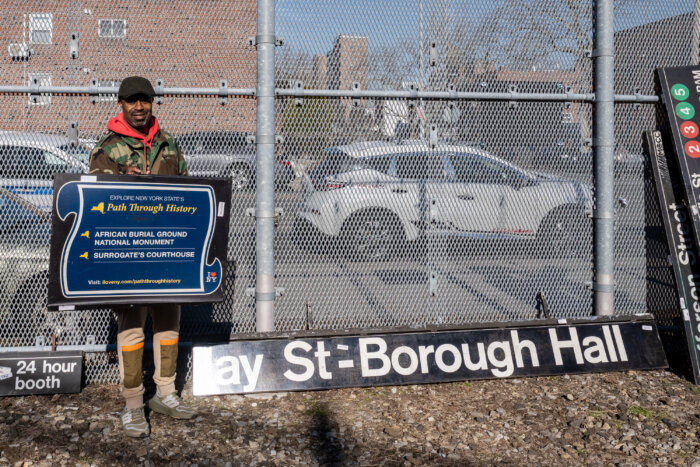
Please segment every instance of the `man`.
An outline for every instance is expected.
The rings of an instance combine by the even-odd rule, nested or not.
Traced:
[[[176,304],[156,304],[115,308],[118,320],[118,358],[125,408],[120,417],[127,437],[149,437],[150,430],[144,414],[142,371],[142,360],[144,344],[144,327],[147,315],[151,315],[153,326],[153,353],[155,366],[154,381],[157,386],[157,392],[149,402],[149,409],[180,419],[189,419],[195,416],[194,410],[186,405],[176,393],[174,384],[178,349],[180,307]],[[90,173],[139,175],[138,174],[187,175],[186,162],[174,139],[159,127],[158,121],[152,114],[152,105],[155,92],[150,82],[145,78],[134,76],[123,79],[118,92],[118,104],[123,112],[108,122],[109,133],[100,140],[90,154]]]

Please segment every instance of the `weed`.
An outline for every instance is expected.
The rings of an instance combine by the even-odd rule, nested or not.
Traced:
[[[456,387],[469,387],[471,386],[471,382],[467,381],[457,381],[452,383],[452,385]]]
[[[689,385],[687,388],[688,391],[694,394],[700,394],[700,386],[694,385]]]
[[[590,411],[589,414],[591,417],[598,418],[603,418],[605,415],[603,411],[597,410],[592,410],[594,411]]]
[[[364,388],[361,394],[361,399],[368,402],[378,397],[381,397],[385,395],[383,392],[383,388],[379,387],[367,387],[369,388]]]
[[[638,406],[631,406],[628,411],[628,415],[638,416],[643,416],[650,419],[659,420],[664,417],[664,414],[660,414],[653,411],[653,410]]]
[[[372,395],[369,390],[365,389],[363,389],[357,396],[358,400],[365,401],[363,402],[368,402],[372,400]]]
[[[319,419],[329,419],[330,413],[327,407],[315,404],[314,405],[305,410],[304,414],[311,417]]]

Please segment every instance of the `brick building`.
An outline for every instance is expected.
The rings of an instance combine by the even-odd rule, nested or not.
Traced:
[[[313,57],[312,70],[310,86],[313,89],[322,89],[327,87],[328,65],[328,57],[324,55],[318,55]]]
[[[333,90],[348,90],[353,89],[353,83],[359,83],[360,90],[366,90],[368,85],[369,66],[368,51],[368,38],[361,36],[338,35],[332,49],[327,55],[326,76],[327,88]],[[371,119],[365,107],[354,107],[349,99],[333,100],[334,127],[336,136],[342,138],[352,138],[351,135],[369,124]]]
[[[0,85],[24,85],[37,78],[41,84],[57,86],[88,86],[93,78],[102,86],[117,86],[124,77],[136,74],[145,76],[153,82],[161,78],[165,87],[218,87],[220,80],[226,79],[230,88],[254,88],[256,77],[256,52],[247,39],[256,33],[256,1],[238,0],[230,2],[189,0],[163,1],[128,0],[113,2],[93,0],[71,1],[31,1],[5,0],[0,6]],[[33,102],[25,95],[0,95],[3,112],[0,116],[0,130],[20,130],[65,133],[71,121],[78,121],[81,135],[99,135],[105,130],[107,120],[117,112],[116,96],[103,95],[92,105],[89,97],[65,95],[42,96]],[[164,123],[164,127],[174,133],[207,129],[251,131],[254,127],[255,103],[253,98],[233,98],[223,107],[217,97],[165,97],[163,104],[155,106],[154,112]],[[77,57],[70,57],[72,35],[78,36]]]
[[[347,90],[352,88],[353,82],[359,82],[362,89],[367,89],[368,71],[368,37],[356,36],[339,35],[335,41],[332,50],[328,55],[327,68],[327,84],[329,89],[340,89]]]

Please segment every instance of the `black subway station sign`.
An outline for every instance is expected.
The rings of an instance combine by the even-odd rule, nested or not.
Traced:
[[[664,132],[656,131],[646,133],[646,142],[655,179],[660,206],[673,266],[694,382],[700,385],[700,303],[698,292],[700,281],[700,265],[698,255],[698,247],[700,236],[700,66],[659,68],[656,73],[657,86],[661,96],[662,103],[657,110],[658,127],[669,130]]]
[[[47,352],[11,352],[0,354],[0,396],[15,395],[73,393],[80,393],[83,361],[81,352],[71,351]]]
[[[649,314],[641,317],[570,322],[563,320],[544,323],[502,325],[497,328],[332,336],[323,337],[298,335],[269,339],[262,338],[236,341],[215,346],[195,346],[193,350],[193,391],[195,395],[227,394],[412,384],[548,375],[662,368],[667,366],[655,323]]]

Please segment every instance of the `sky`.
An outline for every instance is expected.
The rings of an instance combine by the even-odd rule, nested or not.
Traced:
[[[276,18],[276,32],[287,44],[300,48],[313,54],[324,54],[331,50],[335,37],[341,34],[362,36],[370,38],[370,47],[390,44],[397,38],[420,38],[421,4],[424,23],[433,15],[440,11],[446,11],[454,16],[467,11],[472,21],[479,21],[492,11],[494,0],[482,0],[478,2],[446,0],[279,0],[277,3]]]
[[[407,38],[417,41],[421,34],[420,23],[424,25],[423,32],[424,40],[429,40],[426,25],[430,18],[445,12],[450,21],[466,23],[474,28],[490,16],[496,7],[508,0],[278,0],[276,11],[276,31],[278,36],[283,38],[288,46],[313,54],[324,54],[331,50],[333,42],[339,34],[369,37],[370,49],[394,44],[398,38]],[[694,0],[615,0],[615,30],[625,29],[692,11]]]

